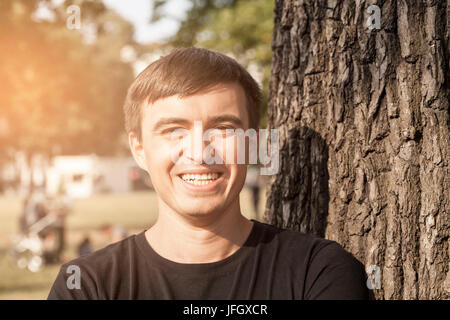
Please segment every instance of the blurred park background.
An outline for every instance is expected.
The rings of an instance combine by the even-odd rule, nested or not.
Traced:
[[[125,236],[140,232],[150,227],[157,217],[156,197],[147,174],[138,168],[131,157],[123,127],[122,105],[128,88],[135,76],[149,64],[175,47],[195,46],[213,49],[234,57],[247,68],[264,89],[264,110],[261,121],[265,127],[268,85],[272,55],[271,48],[274,0],[231,0],[129,0],[80,1],[48,0],[1,0],[0,5],[0,282],[0,299],[45,299],[62,263],[77,257],[82,250],[97,250]],[[265,200],[264,183],[251,173],[241,196],[244,215],[262,221]],[[33,232],[40,235],[41,242],[20,235],[26,228],[29,217],[34,224]],[[57,258],[40,260],[32,255],[49,249],[57,252]],[[31,218],[26,213],[32,211],[35,216]],[[48,220],[46,216],[55,216],[55,220]],[[62,237],[64,245],[58,247]]]

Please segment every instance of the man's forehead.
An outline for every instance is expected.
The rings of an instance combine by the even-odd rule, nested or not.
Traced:
[[[215,100],[213,105],[219,106],[224,105],[228,105],[231,101],[237,104],[241,104],[246,102],[246,97],[244,89],[239,84],[233,83],[225,83],[223,84],[219,84],[199,90],[191,94],[180,93],[169,96],[159,98],[151,103],[147,102],[149,101],[144,102],[144,106],[148,107],[154,105],[168,104],[173,105],[180,105],[196,103],[202,103],[204,100],[206,104],[211,100]]]
[[[171,119],[175,120],[175,118],[184,119],[191,122],[196,121],[216,122],[223,121],[239,122],[243,126],[248,125],[245,93],[236,91],[236,87],[230,87],[226,88],[222,87],[218,87],[217,89],[200,92],[186,97],[175,96],[171,96],[159,99],[153,103],[148,104],[144,106],[144,116],[147,120],[147,124],[154,124],[163,119]]]

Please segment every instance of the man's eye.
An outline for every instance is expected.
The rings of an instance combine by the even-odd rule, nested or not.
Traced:
[[[214,128],[216,129],[223,130],[230,129],[234,130],[235,128],[231,126],[221,125],[223,126],[218,126]]]
[[[181,134],[181,130],[183,130],[183,129],[179,127],[175,127],[173,128],[168,128],[161,131],[162,134],[171,134],[177,131],[178,130],[179,130]]]
[[[209,132],[209,136],[213,137],[215,136],[219,136],[223,138],[230,137],[234,136],[236,128],[234,126],[228,125],[220,125],[215,127]]]

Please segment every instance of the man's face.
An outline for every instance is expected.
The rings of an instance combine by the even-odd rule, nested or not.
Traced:
[[[173,96],[161,99],[152,104],[143,107],[141,120],[142,138],[140,142],[130,133],[130,145],[136,160],[141,167],[149,173],[153,185],[160,199],[175,212],[189,218],[198,218],[219,213],[239,201],[239,194],[244,184],[246,175],[246,164],[237,164],[238,143],[236,136],[225,136],[226,129],[240,129],[247,130],[249,126],[245,92],[238,83],[217,84],[212,88],[184,98]],[[215,129],[209,139],[205,139],[205,132],[209,129]],[[181,133],[180,139],[176,139],[174,133]],[[214,156],[214,164],[208,155]]]

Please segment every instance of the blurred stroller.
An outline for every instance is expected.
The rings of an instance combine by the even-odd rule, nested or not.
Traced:
[[[48,197],[41,193],[30,193],[24,201],[24,209],[19,220],[20,233],[13,238],[12,245],[9,252],[16,262],[19,268],[26,268],[32,272],[39,272],[45,264],[60,262],[61,255],[65,245],[64,232],[65,216],[70,212],[70,202],[63,199],[53,198]]]

